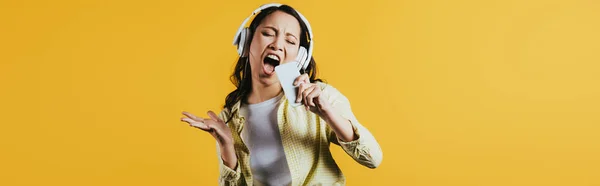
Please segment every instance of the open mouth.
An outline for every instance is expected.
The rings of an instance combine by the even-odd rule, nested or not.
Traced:
[[[263,65],[265,73],[270,75],[274,72],[276,65],[277,67],[280,63],[280,60],[278,56],[271,54],[270,54],[266,56],[263,61]]]

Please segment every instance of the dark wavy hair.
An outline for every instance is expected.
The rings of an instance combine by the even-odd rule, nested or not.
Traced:
[[[239,57],[235,66],[234,71],[230,77],[231,82],[236,86],[235,90],[228,94],[225,100],[224,109],[231,111],[233,106],[240,101],[245,103],[248,95],[250,93],[252,86],[252,78],[249,65],[248,57]],[[296,18],[300,24],[301,30],[300,41],[300,45],[308,49],[309,47],[307,35],[307,27],[298,14],[293,8],[287,5],[283,5],[278,7],[270,7],[265,9],[255,16],[249,27],[250,35],[249,33],[248,47],[249,47],[256,29],[261,23],[264,18],[277,11],[282,11]],[[305,71],[300,69],[300,74],[308,73],[311,84],[316,81],[323,82],[322,80],[317,78],[317,65],[312,55],[310,62]],[[230,113],[226,122],[226,123],[230,121],[234,113]]]

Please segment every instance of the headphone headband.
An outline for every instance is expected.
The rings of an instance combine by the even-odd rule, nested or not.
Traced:
[[[237,31],[233,41],[233,45],[237,45],[238,49],[238,54],[243,57],[243,51],[246,46],[242,46],[247,42],[241,40],[247,40],[248,38],[241,36],[248,33],[243,33],[245,29],[247,29],[246,25],[251,18],[259,13],[265,9],[272,7],[277,7],[282,6],[282,4],[276,3],[271,3],[262,5],[258,8],[252,12],[252,14],[245,19]],[[313,36],[311,26],[307,20],[300,12],[296,11],[299,16],[307,29],[309,46],[306,58],[299,62],[301,65],[302,69],[306,69],[310,62],[312,56],[314,43],[313,45]]]

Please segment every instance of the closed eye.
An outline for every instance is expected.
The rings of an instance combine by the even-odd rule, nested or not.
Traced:
[[[272,36],[274,35],[267,33],[269,32],[262,32],[262,35],[265,36]]]

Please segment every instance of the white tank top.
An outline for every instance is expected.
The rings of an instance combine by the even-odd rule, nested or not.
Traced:
[[[248,147],[250,152],[250,164],[254,182],[253,185],[291,185],[291,176],[282,144],[277,121],[277,112],[279,104],[284,95],[283,92],[277,96],[263,102],[254,104],[243,104],[240,109],[240,114],[247,119],[242,131],[242,139]]]

